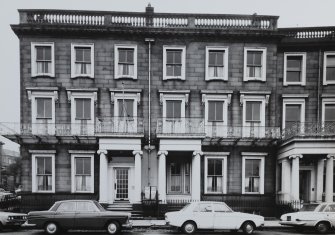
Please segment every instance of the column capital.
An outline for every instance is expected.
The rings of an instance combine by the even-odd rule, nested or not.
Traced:
[[[158,155],[161,156],[159,155],[163,155],[167,156],[168,155],[168,151],[158,151]]]
[[[97,152],[97,154],[101,155],[102,154],[107,155],[107,150],[103,149],[99,149]]]
[[[290,155],[289,158],[289,159],[293,159],[300,158],[300,159],[304,157],[303,156],[302,154],[298,154],[294,155]]]
[[[191,154],[194,156],[198,155],[202,156],[203,154],[203,152],[201,151],[195,151]]]
[[[142,157],[143,153],[143,151],[139,150],[134,150],[132,153],[134,156],[139,155]]]
[[[335,158],[335,154],[329,154],[325,157],[328,159],[333,158],[334,159]]]

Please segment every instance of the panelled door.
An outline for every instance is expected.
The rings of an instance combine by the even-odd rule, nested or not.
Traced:
[[[128,200],[129,197],[128,194],[129,172],[129,168],[115,168],[115,186],[114,184],[115,190],[115,199],[118,200]]]

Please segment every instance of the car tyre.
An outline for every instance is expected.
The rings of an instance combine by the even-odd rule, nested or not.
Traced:
[[[46,234],[52,235],[57,234],[59,229],[57,224],[53,222],[48,222],[47,224],[46,222],[44,229]]]
[[[254,230],[255,230],[255,226],[252,222],[248,221],[246,222],[244,222],[242,226],[242,231],[243,229],[244,234],[253,234]]]
[[[315,227],[318,233],[324,234],[328,232],[329,230],[329,224],[325,222],[320,222],[315,226],[317,227]]]
[[[119,224],[118,223],[114,221],[111,221],[107,224],[106,229],[108,234],[117,234],[119,232],[120,228]]]
[[[188,221],[184,223],[181,228],[182,232],[186,234],[191,234],[195,233],[195,232],[197,228],[196,224],[195,223],[191,221]]]

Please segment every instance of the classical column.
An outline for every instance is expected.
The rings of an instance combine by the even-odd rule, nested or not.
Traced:
[[[299,159],[302,158],[302,155],[292,155],[288,157],[291,159],[292,159],[292,163],[291,180],[291,199],[294,201],[299,201]]]
[[[108,167],[107,150],[98,150],[97,152],[100,156],[100,173],[99,192],[99,202],[102,203],[107,203],[108,201]]]
[[[281,166],[282,166],[281,184],[282,184],[281,188],[283,197],[280,199],[283,200],[284,202],[288,202],[290,201],[291,185],[291,169],[290,162],[288,158],[285,158],[282,162]]]
[[[325,194],[325,202],[333,202],[333,169],[334,165],[333,161],[334,161],[335,154],[329,154],[328,156],[327,154],[326,167],[326,177]]]
[[[316,201],[318,202],[322,202],[323,187],[324,173],[324,159],[319,159],[317,165],[317,174],[316,179],[317,177],[316,188]]]
[[[199,201],[200,201],[201,191],[201,155],[203,155],[204,154],[200,151],[195,151],[193,152],[192,165],[192,169],[191,176],[192,174],[191,183],[192,181],[191,194],[192,200]]]
[[[143,152],[141,151],[133,151],[133,154],[135,158],[135,177],[134,181],[135,185],[135,202],[140,203],[141,201],[141,197],[142,187],[141,183],[142,177],[141,170],[142,164],[141,164]]]
[[[162,202],[162,203],[166,203],[166,157],[168,154],[168,152],[166,151],[159,151],[158,154],[159,158],[158,163],[158,190],[159,200],[163,201]]]

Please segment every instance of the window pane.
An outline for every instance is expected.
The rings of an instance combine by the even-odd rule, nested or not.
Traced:
[[[181,50],[177,50],[179,51],[175,51],[174,54],[174,63],[177,64],[181,64],[181,60],[182,52]]]
[[[216,121],[222,121],[223,119],[223,102],[219,101],[217,101],[215,102],[216,106]]]
[[[181,76],[181,67],[182,69],[181,65],[175,65],[174,68],[174,72],[173,76]]]
[[[286,110],[285,121],[288,122],[300,122],[301,114],[301,105],[286,105]]]
[[[181,116],[181,101],[175,100],[169,100],[171,101],[166,101],[166,118],[180,118]]]
[[[166,118],[173,118],[173,101],[166,101]]]
[[[65,202],[61,203],[57,209],[57,212],[64,212],[75,211],[75,203],[73,202]]]
[[[75,99],[76,105],[76,119],[82,119],[83,117],[83,111],[84,113],[83,106],[83,99]]]
[[[260,114],[261,102],[253,101],[247,101],[246,104],[246,121],[260,121]]]
[[[327,58],[327,67],[335,67],[335,55],[328,55]]]
[[[84,174],[89,175],[91,174],[91,159],[89,158],[84,158],[83,163],[84,161],[84,168],[83,166],[84,170]]]
[[[262,52],[260,51],[247,51],[247,65],[258,66],[262,66]]]
[[[229,212],[230,210],[226,205],[222,204],[213,203],[215,204],[213,204],[214,208],[214,211],[217,212]]]
[[[134,62],[134,50],[133,49],[129,49],[128,51],[127,49],[127,61],[128,63],[133,64]]]
[[[83,54],[83,50],[80,48],[75,48],[76,60],[76,62],[80,62],[83,61],[83,56],[84,58]]]
[[[36,157],[37,167],[37,174],[44,174],[45,170],[44,169],[44,158],[40,157],[38,157],[37,159]]]
[[[209,66],[224,66],[224,52],[222,51],[210,51],[209,54]]]
[[[49,46],[36,46],[36,60],[39,61],[51,61],[51,47]]]
[[[119,50],[119,62],[126,62],[126,50],[120,49]]]
[[[80,157],[76,158],[75,159],[75,165],[76,169],[75,174],[78,175],[82,175],[83,173],[83,158],[78,158]]]
[[[302,56],[287,56],[287,69],[290,70],[301,71],[302,60]]]
[[[174,52],[172,51],[168,51],[166,52],[167,60],[167,64],[173,64],[174,62]]]
[[[203,203],[199,204],[199,212],[212,212],[212,208],[211,204],[206,204],[208,203],[204,204],[206,203]]]
[[[335,81],[335,67],[328,67],[326,71],[326,80],[329,81]]]
[[[301,72],[297,71],[287,71],[287,76],[286,80],[289,82],[300,82],[301,80]]]
[[[208,104],[209,105],[208,108],[208,120],[210,121],[214,121],[215,119],[215,102],[211,101],[209,101]]]
[[[52,99],[50,98],[46,99],[44,99],[45,107],[45,117],[51,118],[52,116]]]
[[[84,107],[84,118],[87,119],[91,119],[91,99],[83,99]]]
[[[43,118],[44,116],[44,99],[42,98],[36,98],[37,110],[37,118]]]
[[[215,175],[223,175],[222,172],[222,162],[224,162],[220,159],[216,159],[215,162]]]
[[[45,174],[52,174],[52,159],[51,157],[47,157],[43,159],[45,159]]]
[[[325,104],[325,121],[335,121],[335,104]]]
[[[257,159],[246,159],[245,162],[245,176],[248,177],[253,176],[257,176],[259,177],[260,164],[261,160]]]
[[[76,62],[90,63],[91,61],[91,48],[89,47],[82,47],[78,48],[80,47],[75,47],[76,58]]]
[[[174,101],[174,118],[180,118],[181,116],[181,101]]]

